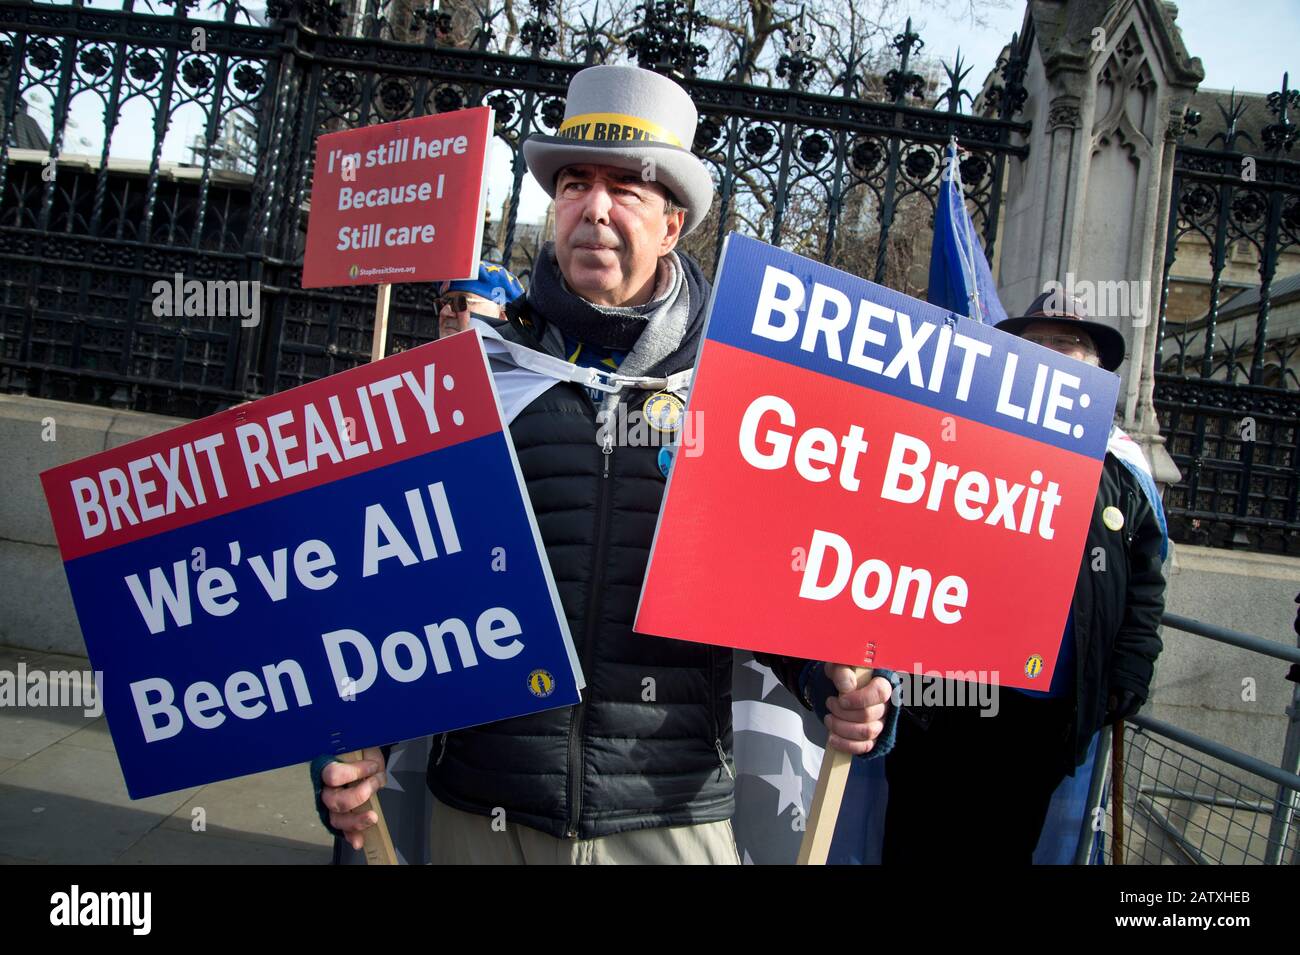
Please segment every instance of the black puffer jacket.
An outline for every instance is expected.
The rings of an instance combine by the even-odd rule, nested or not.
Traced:
[[[606,453],[597,442],[596,408],[583,387],[565,383],[551,387],[518,415],[509,429],[587,684],[581,704],[447,734],[432,749],[427,784],[437,799],[465,811],[487,815],[500,806],[510,819],[558,837],[590,838],[628,830],[730,819],[734,809],[731,697],[731,650],[637,634],[631,629],[666,481],[657,464],[658,447],[614,446]],[[709,287],[696,265],[682,255],[692,281],[692,324],[664,373],[671,374],[692,366]],[[500,329],[504,336],[539,348],[546,319],[528,306],[512,310],[511,325]],[[770,661],[788,687],[802,662],[780,657]],[[649,393],[633,391],[621,398],[629,408],[639,409]]]

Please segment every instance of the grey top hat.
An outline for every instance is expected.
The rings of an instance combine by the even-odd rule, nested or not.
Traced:
[[[713,201],[713,180],[703,163],[691,152],[698,116],[695,105],[684,89],[668,77],[634,66],[601,66],[580,70],[570,82],[564,118],[555,136],[535,134],[523,141],[523,154],[529,169],[547,194],[554,198],[556,174],[565,166],[582,163],[606,165],[643,172],[647,160],[653,160],[654,177],[686,210],[683,235],[699,226]]]

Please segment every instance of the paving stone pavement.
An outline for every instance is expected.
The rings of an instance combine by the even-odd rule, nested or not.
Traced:
[[[326,864],[331,859],[331,839],[316,817],[306,766],[300,765],[139,800],[129,799],[104,716],[87,717],[81,708],[0,706],[0,864],[66,863],[119,864]],[[16,672],[20,662],[30,671],[86,671],[87,659],[0,646],[0,671]],[[195,831],[201,818],[206,828]]]

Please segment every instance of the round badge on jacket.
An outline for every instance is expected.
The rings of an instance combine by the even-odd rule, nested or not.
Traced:
[[[1107,506],[1102,513],[1102,519],[1105,526],[1112,531],[1118,531],[1123,527],[1125,522],[1123,513],[1116,506]]]
[[[668,478],[673,458],[673,450],[668,447],[663,447],[658,451],[657,461],[659,469],[664,478]]]
[[[648,425],[658,431],[668,433],[676,432],[681,427],[684,408],[684,404],[678,396],[670,392],[661,391],[649,396],[643,404],[642,413]]]

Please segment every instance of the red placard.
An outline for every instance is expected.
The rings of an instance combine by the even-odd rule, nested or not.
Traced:
[[[486,195],[486,156],[493,125],[493,109],[480,107],[328,134],[318,138],[302,284],[303,288],[466,279],[477,275]]]
[[[675,452],[636,620],[636,632],[675,639],[1034,690],[1050,687],[1080,566],[1118,391],[1118,376],[799,256],[732,234],[724,247],[679,446]]]

